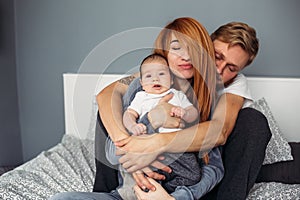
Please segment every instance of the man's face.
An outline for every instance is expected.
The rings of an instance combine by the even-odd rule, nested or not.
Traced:
[[[215,52],[215,54],[216,58],[215,58],[217,70],[224,85],[230,84],[229,83],[233,80],[231,79],[235,78],[239,71],[241,71],[246,65],[249,59],[250,58],[248,53],[238,45],[233,45],[235,46],[230,47],[228,43],[225,43],[217,39],[213,41]]]

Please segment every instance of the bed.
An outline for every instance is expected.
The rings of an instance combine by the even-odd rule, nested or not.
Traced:
[[[60,143],[48,150],[41,152],[38,156],[13,170],[3,174],[0,178],[0,199],[46,199],[56,193],[66,191],[92,191],[95,173],[94,152],[94,137],[97,109],[97,105],[95,99],[95,95],[103,88],[111,82],[120,78],[125,75],[115,74],[68,74],[63,74],[64,88],[65,132]],[[292,141],[294,145],[299,145],[300,139],[300,135],[298,130],[300,130],[299,118],[300,108],[299,104],[300,96],[300,78],[294,78],[248,77],[249,84],[254,97],[257,100],[253,107],[261,110],[264,114],[268,116],[269,123],[280,138],[275,138],[274,144],[277,145],[278,152],[266,153],[267,159],[263,166],[272,167],[274,163],[292,163],[296,156],[292,153],[289,145]],[[261,181],[255,184],[250,193],[247,200],[262,199],[300,199],[300,182],[294,181],[291,183],[274,179],[275,181],[264,180],[265,177],[261,176]],[[281,160],[284,152],[290,153],[286,157]],[[299,176],[300,172],[297,168],[294,173]],[[273,145],[270,149],[274,149]]]

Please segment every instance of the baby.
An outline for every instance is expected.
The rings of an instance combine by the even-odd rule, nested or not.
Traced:
[[[172,93],[174,94],[173,98],[168,102],[174,106],[169,114],[180,118],[186,122],[191,123],[198,119],[199,114],[198,111],[188,99],[184,93],[172,88],[173,78],[169,68],[167,60],[162,56],[158,54],[151,54],[142,61],[140,68],[140,82],[144,91],[138,92],[128,108],[124,113],[123,118],[123,123],[127,130],[134,135],[148,134],[145,125],[137,122],[142,117],[159,103],[159,100],[167,94]],[[166,179],[160,183],[169,192],[173,192],[177,186],[183,186],[193,185],[199,182],[201,177],[201,171],[199,162],[198,153],[184,153],[182,154],[165,154],[165,158],[164,162],[172,168],[172,173],[170,174],[164,173]],[[119,187],[118,191],[123,199],[134,199],[135,197],[132,188],[135,184],[135,182],[131,175],[125,172],[123,168],[120,171],[123,178],[123,185]],[[169,129],[161,127],[158,129],[158,133],[175,131],[179,129]]]

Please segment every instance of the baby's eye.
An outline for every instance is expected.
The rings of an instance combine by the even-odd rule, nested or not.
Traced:
[[[146,77],[144,78],[151,78],[151,75],[149,74],[144,76]]]
[[[161,75],[161,76],[166,74],[164,72],[160,72],[159,75]]]

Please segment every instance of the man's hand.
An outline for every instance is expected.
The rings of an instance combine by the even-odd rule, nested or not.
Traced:
[[[159,137],[157,140],[154,133],[153,135],[147,135],[133,136],[133,135],[115,143],[119,150],[117,154],[122,156],[119,160],[119,161],[126,170],[130,173],[134,172],[148,166],[154,161],[158,158],[157,157],[163,153],[163,151],[160,144]]]

